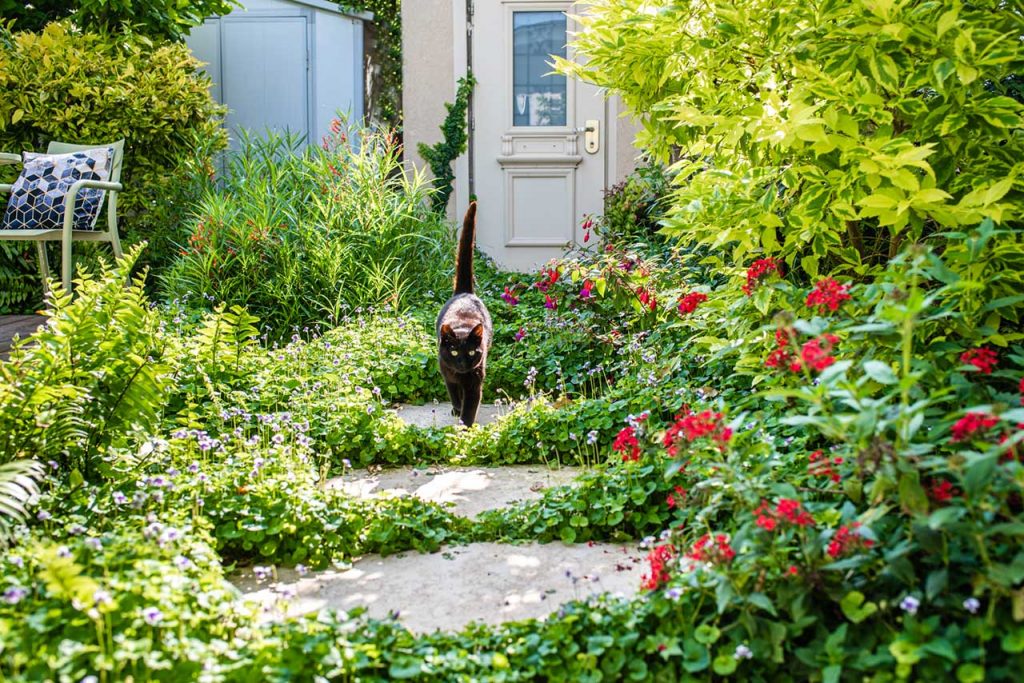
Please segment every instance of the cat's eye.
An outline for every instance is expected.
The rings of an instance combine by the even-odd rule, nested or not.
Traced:
[[[458,355],[458,351],[456,350],[451,350],[451,354],[452,356],[456,356]]]
[[[469,352],[468,350],[468,355],[470,356],[474,356],[476,352],[474,350],[470,350]]]

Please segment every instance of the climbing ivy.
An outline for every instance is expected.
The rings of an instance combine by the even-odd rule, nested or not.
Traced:
[[[401,0],[338,0],[339,7],[349,11],[367,11],[373,13],[373,21],[366,24],[366,42],[369,61],[367,67],[369,78],[366,107],[367,117],[371,123],[397,129],[401,122],[402,72],[402,43]]]
[[[447,114],[441,127],[443,138],[440,142],[429,146],[424,143],[419,143],[418,152],[429,165],[434,176],[437,193],[433,198],[433,208],[439,212],[444,212],[453,189],[454,173],[451,162],[466,150],[467,140],[467,112],[470,96],[476,81],[472,74],[468,73],[464,78],[459,79],[454,103],[445,103]]]

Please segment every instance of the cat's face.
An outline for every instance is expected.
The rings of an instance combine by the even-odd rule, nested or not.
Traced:
[[[460,372],[466,372],[472,370],[482,362],[485,350],[483,346],[483,326],[479,324],[467,333],[460,335],[450,325],[446,324],[441,326],[439,344],[439,353],[445,365]]]

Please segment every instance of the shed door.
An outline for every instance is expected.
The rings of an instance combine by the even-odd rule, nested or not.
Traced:
[[[285,130],[308,137],[310,128],[307,18],[302,16],[279,17],[229,17],[222,18],[222,43],[221,47],[223,103],[229,107],[226,122],[234,140],[237,128],[246,128],[261,134],[267,127],[281,133]]]
[[[476,192],[479,198],[478,244],[501,264],[517,270],[529,270],[562,253],[567,244],[582,243],[581,224],[587,214],[601,213],[606,170],[607,123],[605,98],[593,86],[550,73],[550,54],[571,57],[566,46],[575,23],[565,14],[574,3],[527,0],[479,0],[474,3],[473,54],[478,83],[474,95]]]

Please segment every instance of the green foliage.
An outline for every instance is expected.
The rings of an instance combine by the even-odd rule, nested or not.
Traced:
[[[146,302],[141,277],[133,280],[130,274],[141,249],[135,248],[114,266],[102,265],[97,277],[83,272],[76,288],[74,300],[56,285],[47,314],[50,321],[28,340],[22,340],[12,350],[9,362],[0,362],[0,463],[31,457],[55,462],[63,474],[77,472],[87,479],[104,473],[101,458],[109,446],[123,444],[129,432],[153,430],[168,392],[169,368],[164,356],[158,317]]]
[[[23,310],[25,303],[38,295],[38,265],[33,269],[34,263],[33,258],[34,246],[23,243],[5,241],[0,243],[0,315],[13,313]]]
[[[583,64],[560,62],[560,68],[619,94],[644,125],[638,142],[659,159],[675,158],[676,189],[665,231],[688,244],[706,245],[733,262],[743,262],[753,252],[777,254],[812,277],[836,268],[864,274],[885,264],[907,243],[932,235],[941,245],[940,229],[975,225],[987,216],[1004,225],[1021,221],[1022,104],[990,87],[1024,71],[1020,9],[1000,0],[968,4],[951,1],[833,1],[812,5],[798,0],[749,2],[595,2],[573,44]]]
[[[452,268],[449,225],[424,207],[430,190],[422,177],[402,174],[398,148],[392,134],[358,131],[359,146],[350,144],[339,120],[323,147],[305,149],[301,139],[285,136],[243,140],[241,151],[231,156],[221,182],[204,192],[174,265],[162,276],[162,288],[168,298],[191,298],[193,305],[202,305],[201,296],[212,296],[230,306],[243,306],[270,328],[273,339],[281,339],[315,323],[333,324],[354,308],[370,305],[403,309],[420,300],[428,291],[443,288]]]
[[[455,177],[452,165],[455,159],[466,151],[468,132],[467,111],[476,79],[470,72],[465,77],[459,79],[454,103],[445,103],[447,115],[441,126],[442,140],[434,145],[419,143],[418,150],[421,156],[428,164],[434,177],[434,184],[438,192],[431,197],[435,212],[445,213],[452,190]]]
[[[367,110],[370,123],[388,128],[398,128],[401,124],[402,100],[402,41],[401,0],[336,0],[343,9],[358,11],[368,11],[373,13],[373,20],[364,25],[367,43],[369,79]]]
[[[616,244],[629,244],[656,241],[655,235],[661,226],[660,222],[665,210],[666,195],[670,187],[670,181],[662,167],[656,164],[648,164],[640,167],[625,179],[606,190],[604,198],[604,211],[595,229],[605,242]]]
[[[7,545],[13,536],[13,527],[17,524],[24,523],[28,518],[28,502],[38,494],[37,480],[43,477],[43,467],[37,462],[32,460],[16,460],[8,462],[0,463],[0,545]]]
[[[225,15],[240,4],[235,0],[197,0],[186,2],[170,0],[33,0],[30,4],[19,0],[0,0],[0,16],[14,20],[15,29],[26,31],[40,31],[50,22],[68,19],[76,26],[87,31],[110,33],[118,31],[137,32],[156,39],[181,40],[193,26],[201,25],[208,16]]]
[[[182,241],[174,231],[192,208],[188,200],[196,194],[193,185],[212,174],[212,155],[227,144],[220,120],[224,110],[211,99],[208,80],[184,44],[160,43],[139,35],[84,33],[64,23],[51,23],[39,33],[19,32],[0,42],[0,88],[10,95],[0,98],[0,149],[8,151],[44,151],[49,140],[83,143],[103,143],[126,139],[123,179],[125,191],[118,196],[122,237],[130,244],[154,238],[146,259],[158,265],[166,260],[171,241]],[[35,258],[15,259],[5,250],[0,271],[8,281],[36,272]],[[25,287],[18,299],[0,304],[11,307],[27,301],[26,295],[43,291],[33,273],[31,287]],[[1,179],[9,183],[17,172],[17,166],[0,167]]]

